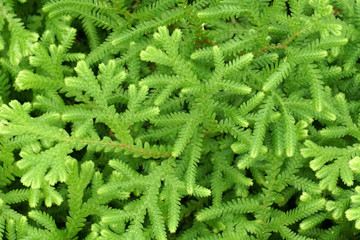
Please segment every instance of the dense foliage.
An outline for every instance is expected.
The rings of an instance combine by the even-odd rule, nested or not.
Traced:
[[[135,239],[179,240],[198,239],[260,240],[271,239],[360,239],[360,234],[360,124],[360,74],[358,62],[360,55],[360,1],[344,0],[96,0],[0,0],[0,173],[0,239]]]

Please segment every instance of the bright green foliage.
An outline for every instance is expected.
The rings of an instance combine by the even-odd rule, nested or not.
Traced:
[[[153,239],[206,240],[215,239],[264,240],[268,239],[323,240],[360,239],[360,75],[358,63],[360,56],[360,1],[346,0],[143,0],[0,0],[0,238],[12,240],[65,239],[111,239],[140,240]]]

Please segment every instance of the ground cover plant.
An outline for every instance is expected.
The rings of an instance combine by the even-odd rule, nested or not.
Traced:
[[[135,0],[0,0],[0,217],[0,238],[5,239],[159,239],[202,239],[254,240],[277,239],[330,239],[360,239],[360,117],[360,80],[358,60],[360,55],[360,2],[351,0]]]

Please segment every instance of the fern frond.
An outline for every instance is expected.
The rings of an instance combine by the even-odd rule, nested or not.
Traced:
[[[304,203],[302,205],[295,209],[291,210],[287,212],[285,217],[287,221],[286,222],[287,225],[290,225],[296,222],[305,217],[306,217],[310,216],[319,211],[325,207],[326,200],[324,199],[317,199],[312,201]]]
[[[304,178],[302,177],[292,176],[290,177],[286,177],[286,180],[289,185],[293,186],[298,189],[305,192],[305,191],[311,193],[320,193],[320,190],[317,184],[313,181],[309,179]]]
[[[253,134],[253,142],[250,148],[250,156],[255,159],[258,155],[263,144],[263,141],[265,137],[267,126],[268,125],[271,112],[272,112],[273,104],[272,98],[268,98],[262,109],[260,110],[259,111],[256,117],[256,121]]]
[[[2,197],[7,204],[11,204],[20,202],[25,201],[27,200],[29,195],[29,191],[26,189],[17,189],[8,192],[3,196]]]
[[[176,191],[173,187],[169,193],[169,201],[168,216],[169,214],[168,225],[167,223],[170,233],[175,233],[178,227],[180,219],[180,212],[181,208],[180,199],[181,201],[180,194]]]
[[[208,8],[198,13],[198,17],[201,19],[214,19],[219,18],[224,19],[228,19],[231,17],[239,17],[242,15],[246,15],[249,11],[248,9],[244,9],[236,6],[226,5],[221,5],[215,8]]]
[[[274,151],[277,156],[282,156],[283,153],[285,148],[284,146],[285,140],[284,142],[283,136],[285,136],[284,129],[284,122],[282,121],[276,121],[278,122],[274,123],[274,131],[272,132],[273,142]]]
[[[152,124],[153,122],[155,126],[163,126],[176,125],[180,125],[186,123],[189,118],[190,118],[190,114],[189,114],[182,112],[178,112],[176,113],[172,113],[165,115],[158,116],[152,119],[151,120]]]
[[[291,70],[291,66],[288,62],[284,62],[280,64],[280,65],[275,71],[275,72],[270,75],[267,79],[262,88],[262,90],[266,92],[278,86],[289,74]]]
[[[93,24],[89,19],[85,18],[83,20],[82,18],[82,23],[85,33],[87,36],[89,43],[89,45],[92,50],[94,49],[100,45],[100,41],[96,27]]]
[[[235,59],[227,64],[226,65],[224,70],[224,74],[227,75],[231,75],[235,73],[246,66],[246,65],[250,64],[253,59],[253,56],[255,56],[251,53],[249,53],[245,55]]]
[[[210,181],[211,185],[212,201],[212,205],[216,207],[220,206],[220,205],[222,201],[222,196],[224,189],[223,182],[223,178],[221,170],[216,162],[215,163],[215,164],[213,172],[212,172]],[[219,156],[214,156],[217,157]]]
[[[10,240],[16,240],[15,224],[15,220],[10,218],[8,220],[7,218],[6,224],[7,222],[6,227],[6,238]]]
[[[11,5],[9,7],[9,2],[0,2],[0,11],[5,20],[8,22],[8,27],[11,33],[11,39],[8,50],[7,55],[8,55],[10,64],[14,66],[18,65],[22,59],[30,54],[30,49],[32,45],[39,37],[37,33],[29,31],[24,28],[23,24],[20,19],[16,17],[12,8]]]
[[[286,155],[287,157],[291,157],[294,155],[296,148],[296,139],[295,124],[295,120],[293,116],[288,113],[290,112],[286,109],[285,108],[282,116],[284,124],[284,138],[285,142],[284,143]]]
[[[254,199],[249,198],[243,199],[245,198],[238,198],[238,199],[231,201],[223,203],[221,206],[215,206],[204,209],[199,212],[196,216],[197,220],[202,221],[208,220],[220,217],[223,214],[237,214],[253,212],[258,210],[262,208],[261,207],[258,202]]]
[[[74,237],[81,229],[84,225],[88,213],[82,210],[82,196],[83,198],[85,188],[89,184],[94,172],[94,163],[89,161],[82,164],[80,174],[78,172],[78,163],[72,159],[65,162],[69,175],[67,180],[68,186],[68,193],[69,215],[67,218],[66,227],[67,237],[70,238]]]
[[[184,125],[180,131],[177,139],[175,142],[173,149],[172,155],[175,157],[178,157],[184,150],[188,142],[189,142],[193,135],[197,126],[197,124],[193,119],[191,122],[191,120],[184,124]]]
[[[247,86],[244,84],[240,84],[232,81],[226,80],[218,80],[216,83],[217,86],[221,87],[224,91],[241,95],[244,94],[248,94],[251,92],[251,88]]]
[[[323,222],[329,215],[330,214],[325,213],[321,213],[309,217],[304,220],[300,223],[300,228],[303,230],[305,230],[313,228],[317,225]]]
[[[8,74],[0,70],[0,95],[2,99],[6,104],[9,100],[8,98],[10,94],[10,90],[9,92],[11,86],[10,85],[10,80]]]
[[[152,223],[152,229],[157,239],[161,240],[165,240],[167,239],[165,229],[165,223],[162,217],[162,213],[157,203],[157,198],[155,189],[149,189],[149,193],[147,198],[147,202],[150,219]]]
[[[252,110],[258,105],[261,103],[265,96],[264,92],[259,92],[251,98],[246,102],[241,105],[239,110],[242,115],[244,115],[248,113]]]
[[[176,9],[167,12],[163,14],[158,18],[155,20],[146,21],[141,23],[137,26],[131,29],[132,30],[127,30],[126,32],[121,34],[117,34],[116,39],[112,40],[112,44],[114,45],[118,45],[136,36],[139,36],[146,33],[159,26],[166,25],[168,25],[180,18],[183,13],[183,10]]]
[[[310,87],[313,98],[314,106],[316,110],[316,111],[321,112],[323,107],[324,97],[323,98],[324,92],[323,83],[321,80],[320,70],[316,69],[316,65],[308,65],[308,70],[310,85],[312,87]]]
[[[188,161],[186,172],[184,177],[185,179],[186,186],[187,192],[192,195],[194,190],[195,184],[197,171],[197,167],[200,159],[203,143],[203,135],[197,131],[194,135],[192,139],[192,141],[189,152],[187,154],[187,163]]]
[[[231,39],[226,42],[219,44],[218,46],[221,50],[224,56],[230,56],[233,54],[238,54],[242,52],[243,51],[248,49],[251,42],[255,41],[255,35],[251,36],[246,36],[248,37],[241,36],[237,36],[232,39]],[[213,52],[212,47],[207,47],[209,48],[203,48],[198,50],[191,54],[191,59],[196,60],[210,60],[213,56]],[[254,58],[254,62],[255,60],[257,58]]]
[[[15,81],[16,86],[21,90],[36,89],[48,89],[49,87],[53,90],[57,90],[63,86],[63,83],[53,79],[36,74],[28,70],[24,70],[20,72]]]
[[[50,18],[54,18],[62,15],[71,13],[78,17],[87,19],[93,22],[93,24],[99,27],[106,29],[115,29],[120,28],[125,25],[125,21],[117,14],[117,10],[111,6],[109,6],[110,4],[100,0],[91,0],[79,1],[69,0],[61,1],[53,0],[49,2],[43,7],[43,11],[48,12]]]
[[[259,68],[262,67],[264,67],[278,61],[279,55],[275,53],[268,53],[270,54],[262,55],[258,56],[254,58],[252,64]]]
[[[305,63],[303,62],[310,63],[314,61],[318,61],[328,56],[328,55],[327,51],[321,50],[313,50],[303,49],[303,50],[296,52],[292,53],[290,57],[288,58],[289,62],[300,63]]]
[[[42,226],[46,228],[47,230],[51,231],[55,231],[57,228],[56,224],[53,218],[49,215],[45,213],[38,210],[33,210],[28,213],[28,216],[34,220]]]
[[[153,3],[146,6],[141,7],[140,9],[133,13],[133,17],[140,20],[150,20],[154,17],[162,13],[162,12],[166,12],[170,7],[174,6],[177,1],[175,0],[162,0],[154,2]]]

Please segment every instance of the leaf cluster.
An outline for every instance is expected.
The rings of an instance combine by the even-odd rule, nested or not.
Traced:
[[[160,239],[200,240],[211,239],[302,239],[358,239],[360,235],[360,119],[360,74],[358,64],[360,53],[360,1],[310,0],[222,0],[143,0],[0,0],[0,239]]]

